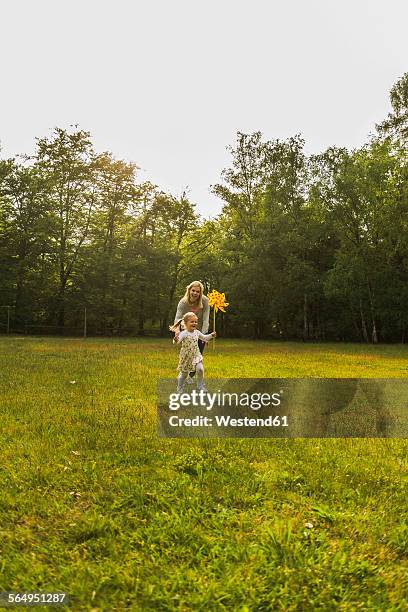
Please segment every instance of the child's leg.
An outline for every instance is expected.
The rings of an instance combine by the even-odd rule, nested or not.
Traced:
[[[180,371],[178,376],[177,379],[177,392],[181,392],[183,388],[185,382],[188,376],[188,372],[184,372]]]
[[[201,354],[203,354],[204,349],[206,344],[205,342],[199,339],[198,342],[199,349]],[[189,375],[192,380],[193,376],[194,378],[195,372],[190,372]]]
[[[204,371],[203,362],[199,362],[196,366],[197,382],[197,388],[200,389],[204,389]]]

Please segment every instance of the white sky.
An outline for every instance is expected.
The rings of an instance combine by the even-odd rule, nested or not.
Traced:
[[[300,132],[306,138],[307,152],[318,152],[333,144],[352,148],[361,145],[375,125],[389,113],[389,89],[408,69],[408,2],[401,0],[208,0],[8,0],[1,5],[0,47],[2,87],[0,122],[2,157],[34,151],[34,138],[48,135],[54,126],[67,127],[74,123],[91,132],[97,151],[110,150],[116,157],[136,162],[141,168],[139,180],[149,180],[177,196],[188,186],[190,198],[205,217],[219,213],[222,204],[209,191],[209,185],[220,181],[220,171],[230,164],[226,146],[235,142],[236,131],[251,132],[260,130],[267,139],[288,137]]]

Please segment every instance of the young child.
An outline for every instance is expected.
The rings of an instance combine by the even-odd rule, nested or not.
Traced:
[[[197,329],[198,317],[192,312],[188,312],[172,326],[170,326],[170,330],[175,332],[175,337],[173,341],[178,344],[181,343],[181,347],[178,367],[179,373],[177,381],[177,393],[181,393],[185,382],[190,372],[196,371],[197,376],[197,389],[206,391],[204,384],[204,377],[203,358],[199,348],[198,341],[199,339],[205,342],[216,336],[216,331],[209,334],[203,334]],[[185,329],[181,331],[181,322],[184,323]]]

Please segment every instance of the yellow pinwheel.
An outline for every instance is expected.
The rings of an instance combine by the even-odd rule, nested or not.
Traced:
[[[220,292],[216,290],[212,290],[208,295],[209,302],[209,306],[213,308],[213,331],[216,331],[215,326],[216,316],[216,312],[220,311],[225,312],[225,308],[229,305],[225,298],[225,294]],[[213,350],[215,346],[215,338],[213,341]]]

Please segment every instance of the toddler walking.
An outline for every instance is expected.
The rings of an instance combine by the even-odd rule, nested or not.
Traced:
[[[197,329],[198,317],[192,312],[188,312],[172,326],[170,326],[170,330],[175,332],[174,342],[181,345],[178,368],[179,372],[177,380],[177,393],[181,393],[185,382],[190,372],[196,371],[197,376],[197,389],[206,391],[204,384],[204,377],[203,358],[199,349],[198,340],[206,342],[217,335],[215,331],[209,334],[203,334]],[[181,323],[184,323],[185,329],[181,332]]]

